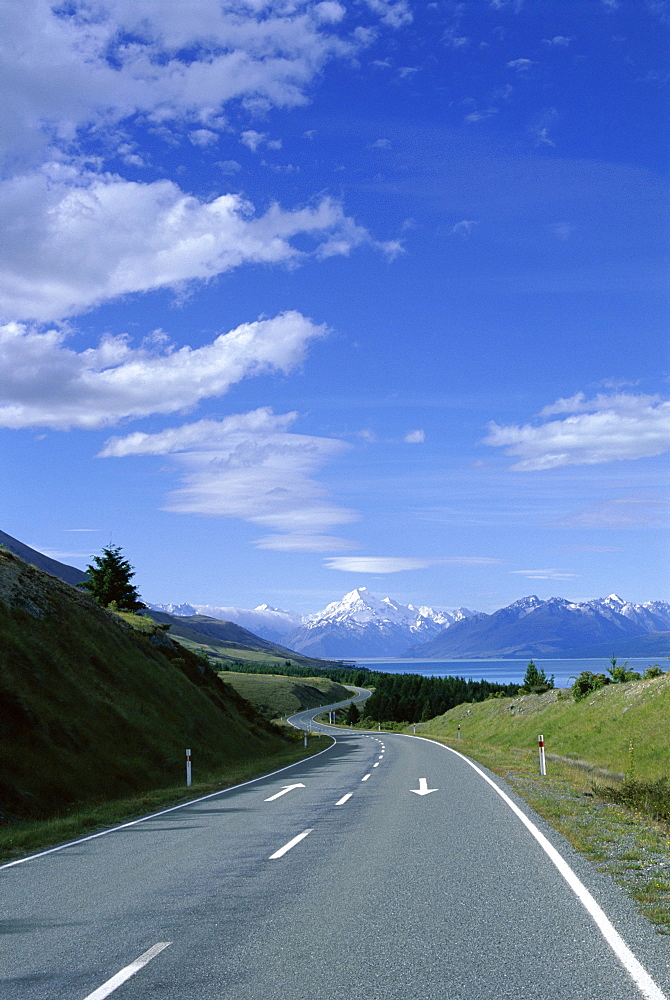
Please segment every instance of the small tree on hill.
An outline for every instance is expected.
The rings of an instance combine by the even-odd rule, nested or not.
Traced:
[[[348,708],[347,713],[346,719],[347,723],[355,725],[359,722],[360,717],[360,713],[355,703],[351,702]]]
[[[138,592],[130,580],[135,574],[132,566],[122,556],[120,547],[110,545],[102,549],[102,555],[93,557],[93,563],[87,566],[88,579],[78,585],[89,592],[99,605],[105,607],[112,606],[115,610],[136,611],[146,607],[141,601]]]
[[[527,667],[523,683],[519,691],[526,693],[542,693],[554,687],[554,676],[547,678],[543,668],[538,668],[531,659]]]

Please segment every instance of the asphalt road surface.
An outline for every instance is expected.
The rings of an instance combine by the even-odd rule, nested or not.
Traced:
[[[637,916],[628,899],[570,848],[494,777],[472,767],[464,758],[428,740],[383,733],[331,730],[337,741],[330,749],[283,771],[67,847],[0,868],[0,997],[4,1000],[288,1000],[630,1000],[670,998],[670,945]],[[294,724],[311,728],[314,711],[293,717]]]

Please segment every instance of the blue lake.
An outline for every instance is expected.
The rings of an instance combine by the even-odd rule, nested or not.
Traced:
[[[529,660],[527,657],[513,660],[485,659],[452,660],[356,659],[356,665],[370,669],[393,673],[412,673],[440,677],[456,676],[502,683],[522,683]],[[556,687],[570,687],[573,678],[583,671],[606,674],[610,663],[607,658],[587,659],[549,659],[533,658],[536,665],[544,669],[547,677],[554,675]],[[619,664],[628,663],[629,668],[643,673],[646,668],[657,663],[664,671],[670,669],[670,663],[667,658],[638,658],[620,659]]]

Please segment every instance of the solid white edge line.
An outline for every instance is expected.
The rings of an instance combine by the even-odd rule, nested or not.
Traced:
[[[412,739],[419,739],[437,746],[454,754],[465,762],[485,780],[523,823],[558,870],[592,918],[608,944],[646,1000],[669,1000],[642,965],[617,931],[603,910],[583,883],[557,850],[537,827],[500,787],[468,757],[452,748],[425,737],[420,737],[407,734],[397,734]]]
[[[145,952],[129,965],[122,969],[114,976],[88,996],[84,1000],[103,1000],[107,997],[126,981],[138,972],[160,953],[172,943],[170,942],[159,942]]]
[[[248,785],[265,779],[302,764],[332,750],[337,743],[337,739],[333,736],[326,734],[334,741],[331,745],[318,753],[272,772],[221,790],[188,801],[99,832],[46,850],[35,854],[0,865],[0,870],[13,867],[66,849],[136,825],[215,797],[230,793]]]
[[[344,804],[352,797],[353,793],[346,793],[341,799],[336,802],[336,806],[340,806]]]
[[[271,855],[270,854],[269,860],[278,859],[283,856],[312,832],[313,832],[313,828],[309,828],[304,831],[295,837],[277,851]]]

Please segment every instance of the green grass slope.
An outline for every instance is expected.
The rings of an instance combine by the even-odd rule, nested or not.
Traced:
[[[0,549],[0,818],[46,817],[80,803],[123,797],[136,792],[183,783],[185,747],[193,750],[194,770],[199,776],[214,773],[219,766],[284,752],[289,744],[199,658],[172,642],[159,630],[143,635],[111,613],[102,609],[86,594],[25,563],[8,551]]]
[[[244,698],[248,701],[266,718],[273,719],[292,714],[304,709],[314,708],[344,700],[351,697],[351,692],[343,686],[326,678],[298,678],[274,674],[253,674],[224,671],[219,674],[222,681],[232,687]]]
[[[511,752],[536,748],[538,734],[544,734],[547,752],[592,765],[607,771],[622,774],[629,773],[632,765],[637,779],[654,780],[668,774],[667,724],[670,717],[670,673],[659,678],[609,685],[578,702],[566,691],[553,690],[541,695],[528,695],[461,705],[417,727],[417,732],[453,741],[457,734],[457,725],[461,725],[461,748],[476,757],[487,748]],[[632,757],[629,749],[631,741],[634,747]]]

